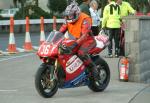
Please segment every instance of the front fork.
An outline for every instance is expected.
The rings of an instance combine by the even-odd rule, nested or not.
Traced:
[[[54,81],[52,80],[57,79],[57,73],[56,75],[57,71],[58,60],[57,59],[53,62],[55,63],[49,66],[50,74],[50,81]]]

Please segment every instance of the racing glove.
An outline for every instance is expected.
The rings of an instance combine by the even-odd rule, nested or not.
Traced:
[[[77,46],[78,46],[77,42],[74,42],[71,46],[67,47],[72,50],[73,49]]]
[[[64,51],[71,51],[77,46],[78,46],[77,42],[72,43],[72,44],[65,42],[63,42],[62,45]]]

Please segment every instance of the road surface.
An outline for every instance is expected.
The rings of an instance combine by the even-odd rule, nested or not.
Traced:
[[[46,99],[40,96],[35,89],[34,82],[34,76],[37,69],[41,63],[41,62],[34,52],[30,52],[32,53],[20,53],[12,55],[2,56],[0,56],[0,103],[150,103],[150,88],[148,84],[137,83],[129,82],[120,82],[118,79],[118,70],[117,68],[118,58],[106,58],[104,59],[108,62],[111,72],[111,79],[110,83],[104,92],[95,93],[90,90],[86,86],[82,87],[67,89],[59,89],[55,96],[51,98]],[[0,44],[3,50],[5,49],[6,44],[7,40],[6,36],[2,36],[0,35],[1,36],[0,40]],[[17,36],[17,43],[21,48],[23,41],[23,36]],[[35,45],[38,45],[38,42],[39,36],[35,35],[31,38],[34,38],[33,41]],[[102,55],[103,56],[107,53],[103,52]]]

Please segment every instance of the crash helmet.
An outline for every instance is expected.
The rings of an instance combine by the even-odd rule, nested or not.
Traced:
[[[66,22],[69,23],[73,23],[77,21],[79,17],[80,13],[80,9],[78,5],[76,4],[78,3],[72,2],[71,4],[66,7],[65,12]]]

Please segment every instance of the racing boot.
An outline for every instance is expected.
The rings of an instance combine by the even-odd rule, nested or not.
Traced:
[[[92,73],[92,77],[93,76],[95,80],[99,80],[100,79],[99,72],[97,69],[97,65],[96,67],[95,63],[91,62],[88,66]]]
[[[97,67],[93,61],[91,59],[89,55],[83,55],[85,56],[80,56],[80,58],[88,68],[90,72],[91,72],[93,77],[95,78],[93,79],[99,80],[100,79],[99,72],[97,69]]]

